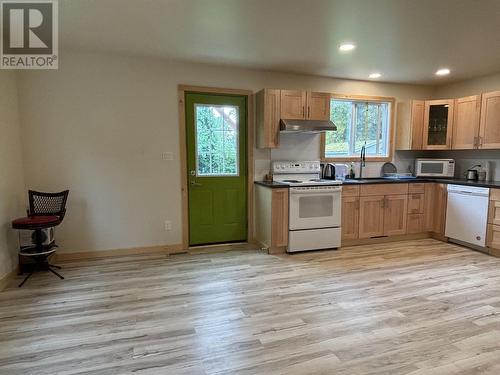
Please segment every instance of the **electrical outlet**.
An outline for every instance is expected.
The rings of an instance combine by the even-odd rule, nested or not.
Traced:
[[[164,222],[165,231],[169,231],[172,230],[172,225],[171,221],[168,221],[168,220]]]
[[[170,161],[173,160],[173,152],[162,152],[162,160]]]

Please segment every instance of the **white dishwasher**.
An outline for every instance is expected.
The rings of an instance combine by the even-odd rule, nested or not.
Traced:
[[[484,248],[486,245],[487,219],[488,215],[489,193],[489,188],[470,186],[448,185],[448,196],[445,235],[451,240],[461,244]]]

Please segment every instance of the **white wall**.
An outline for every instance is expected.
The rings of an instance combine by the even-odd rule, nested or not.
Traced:
[[[17,260],[18,243],[16,233],[11,227],[11,220],[19,216],[24,215],[26,211],[25,189],[23,173],[23,163],[18,112],[18,101],[16,83],[16,77],[14,72],[0,71],[0,195],[0,279],[15,268]]]
[[[500,73],[495,74],[450,84],[436,87],[434,98],[455,98],[479,94],[486,92],[500,90]]]
[[[393,96],[400,100],[415,98],[428,98],[432,92],[431,88],[417,86],[355,81],[195,64],[169,62],[162,60],[95,54],[62,52],[59,71],[29,71],[22,73],[19,86],[27,187],[51,191],[70,188],[67,216],[58,233],[58,239],[64,251],[83,251],[181,243],[181,210],[177,84],[185,84],[256,90],[266,87],[304,89],[342,93]],[[319,159],[319,137],[305,138],[301,140],[284,140],[282,150],[272,152],[275,158],[297,158],[296,150],[307,144],[307,155]],[[257,179],[269,168],[270,151],[255,150]],[[162,151],[172,151],[175,156],[173,161],[161,161]],[[172,219],[172,231],[165,232],[163,222]]]

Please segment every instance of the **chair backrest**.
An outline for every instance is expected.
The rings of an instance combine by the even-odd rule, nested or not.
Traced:
[[[56,193],[48,193],[29,190],[29,216],[39,216],[58,215],[62,221],[66,211],[66,204],[69,190],[64,191]]]

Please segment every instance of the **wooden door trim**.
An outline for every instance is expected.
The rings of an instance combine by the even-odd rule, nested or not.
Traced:
[[[247,100],[247,242],[253,242],[253,191],[254,185],[253,181],[254,167],[253,159],[254,125],[253,92],[249,90],[209,87],[185,85],[181,83],[178,87],[179,119],[179,126],[181,189],[182,229],[182,243],[183,249],[189,249],[189,226],[188,203],[187,155],[187,149],[185,107],[185,96],[186,92],[193,92],[203,94],[212,94],[237,95],[246,96]]]

